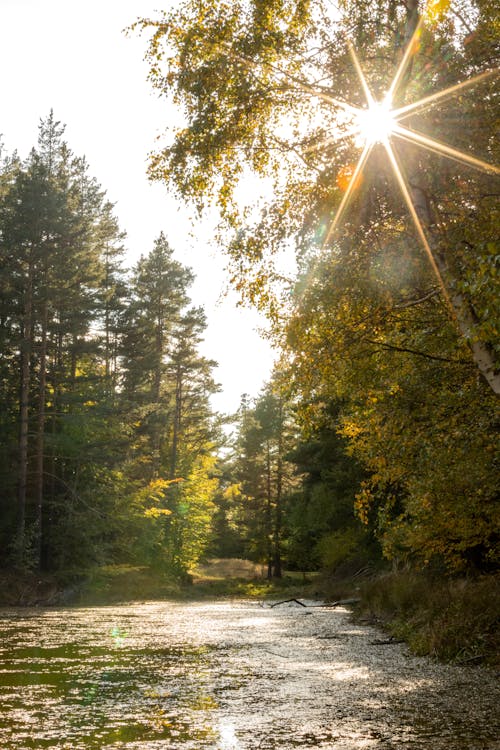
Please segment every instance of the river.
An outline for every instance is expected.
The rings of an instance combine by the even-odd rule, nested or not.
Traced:
[[[479,667],[444,665],[410,655],[404,645],[389,643],[385,635],[369,627],[351,624],[347,610],[292,604],[273,607],[252,602],[181,603],[164,601],[103,607],[0,610],[0,749],[7,750],[58,748],[66,750],[108,749],[151,750],[170,748],[188,750],[291,750],[298,747],[345,750],[498,750],[500,690],[493,671]]]

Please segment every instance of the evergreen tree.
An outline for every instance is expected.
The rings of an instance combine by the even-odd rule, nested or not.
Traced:
[[[140,425],[138,433],[142,446],[146,441],[149,445],[150,478],[158,477],[163,468],[161,456],[167,434],[167,427],[171,413],[171,393],[164,386],[166,363],[174,327],[188,301],[187,288],[193,278],[190,271],[173,258],[173,251],[162,233],[156,241],[153,249],[147,257],[142,257],[134,270],[131,286],[131,298],[125,313],[124,332],[121,349],[124,375],[124,392],[131,405],[137,408]]]
[[[0,421],[1,520],[2,564],[69,571],[119,561],[156,565],[183,576],[209,543],[217,482],[215,458],[216,429],[208,398],[216,389],[211,373],[214,363],[198,354],[206,322],[202,310],[189,307],[188,287],[194,276],[175,259],[164,235],[159,236],[150,255],[141,259],[128,280],[121,266],[124,236],[100,185],[90,176],[87,161],[73,154],[64,140],[64,128],[51,113],[40,124],[38,143],[26,161],[2,156],[0,175],[0,394],[5,405]]]
[[[67,450],[68,425],[86,402],[90,402],[91,382],[102,378],[96,342],[89,332],[96,318],[98,286],[102,277],[101,250],[98,233],[103,221],[103,193],[95,181],[89,177],[85,161],[74,158],[63,138],[64,128],[51,114],[40,123],[38,145],[24,165],[19,163],[3,191],[0,208],[0,241],[2,257],[2,294],[5,330],[9,332],[4,353],[10,363],[9,383],[14,390],[17,377],[19,396],[8,395],[9,410],[19,427],[15,465],[18,477],[15,558],[20,565],[50,565],[52,555],[48,539],[76,496],[72,488],[77,465],[71,465]],[[13,451],[8,439],[3,445],[3,456]],[[82,389],[82,380],[90,386]]]
[[[156,565],[184,577],[188,568],[210,539],[209,523],[213,510],[213,496],[217,482],[213,479],[214,428],[208,397],[217,390],[211,372],[215,363],[201,356],[198,351],[206,324],[204,312],[198,308],[186,309],[189,302],[187,291],[193,279],[192,273],[174,258],[172,249],[163,234],[158,238],[150,255],[140,260],[132,277],[130,301],[124,315],[124,330],[121,347],[124,395],[128,408],[133,410],[135,426],[133,446],[127,471],[142,493],[144,484],[158,490],[156,501],[159,512],[153,523],[154,550],[150,548],[150,560]],[[141,544],[149,546],[144,538]]]
[[[294,484],[293,473],[287,456],[293,437],[291,426],[290,410],[278,388],[278,378],[274,382],[265,387],[252,407],[245,399],[240,410],[240,421],[238,430],[237,451],[234,468],[234,496],[240,506],[240,532],[246,540],[247,553],[252,559],[266,563],[268,578],[282,577],[285,500]]]
[[[301,484],[288,501],[286,524],[288,541],[287,550],[289,564],[300,570],[313,570],[319,567],[332,570],[344,563],[348,565],[359,564],[369,559],[377,559],[379,552],[373,540],[373,522],[367,532],[354,512],[355,499],[365,475],[359,462],[348,454],[348,442],[340,433],[341,404],[335,402],[328,404],[320,403],[310,404],[308,419],[302,418],[302,430],[288,456],[301,478]]]

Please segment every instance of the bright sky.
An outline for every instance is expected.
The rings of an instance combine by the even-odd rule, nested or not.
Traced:
[[[221,298],[228,284],[224,272],[224,260],[211,243],[210,221],[190,227],[187,209],[176,204],[163,185],[149,185],[146,176],[147,153],[155,146],[155,138],[175,114],[152,92],[146,80],[147,68],[143,60],[145,40],[137,36],[127,37],[121,31],[139,16],[154,16],[154,8],[168,8],[172,0],[15,0],[0,0],[0,134],[9,153],[16,149],[23,158],[36,142],[39,120],[53,108],[56,118],[66,125],[66,140],[75,154],[87,156],[91,175],[97,178],[113,203],[122,228],[127,232],[127,265],[132,265],[142,253],[148,253],[160,231],[164,230],[179,259],[198,275],[192,290],[193,303],[204,306],[209,322],[203,353],[220,364],[214,375],[224,388],[214,399],[215,408],[228,412],[236,410],[243,392],[255,395],[271,372],[273,356],[268,343],[259,337],[256,329],[264,323],[255,312],[237,308],[235,294]]]

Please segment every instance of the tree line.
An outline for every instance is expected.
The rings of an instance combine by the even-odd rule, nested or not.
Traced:
[[[493,137],[498,92],[493,33],[496,6],[489,2],[345,1],[333,12],[331,3],[285,0],[224,3],[186,1],[174,12],[137,24],[149,34],[150,80],[160,94],[182,105],[186,123],[152,157],[149,174],[201,209],[214,200],[221,214],[219,241],[227,255],[230,277],[244,300],[267,312],[279,359],[270,381],[256,397],[244,396],[229,440],[220,429],[225,418],[210,409],[214,363],[198,354],[206,318],[188,299],[192,273],[176,260],[163,234],[130,272],[121,268],[124,238],[101,187],[89,176],[87,163],[72,154],[53,115],[41,123],[38,146],[24,162],[15,155],[3,157],[0,192],[0,310],[2,415],[0,445],[2,562],[59,570],[112,562],[139,562],[184,578],[202,556],[243,556],[265,564],[268,576],[280,576],[285,568],[346,570],[384,557],[394,563],[449,571],[492,570],[498,565],[498,281],[497,144]],[[362,107],[364,92],[345,37],[351,40],[373,95],[381,97],[401,70],[392,105],[412,108],[409,129],[418,141],[389,134],[390,150],[376,142],[361,173],[356,166],[360,151],[343,104]],[[274,187],[244,203],[244,180],[250,172]],[[279,256],[294,247],[298,271],[284,271]],[[431,150],[422,148],[425,137],[435,142]]]
[[[450,570],[493,569],[498,563],[498,395],[500,391],[498,277],[498,141],[494,139],[498,90],[498,49],[494,34],[495,4],[487,0],[393,0],[363,1],[256,0],[232,3],[185,0],[178,9],[136,23],[133,28],[148,36],[149,79],[159,95],[183,108],[184,128],[172,130],[150,159],[150,175],[196,206],[215,205],[221,214],[220,246],[226,253],[232,279],[244,300],[267,312],[281,357],[277,376],[296,417],[296,437],[290,455],[302,460],[299,499],[290,503],[302,516],[286,544],[308,550],[324,548],[332,554],[362,537],[358,528],[325,532],[318,517],[310,530],[310,514],[331,517],[339,500],[333,485],[341,478],[346,456],[358,463],[357,480],[349,488],[349,502],[366,530],[379,541],[384,555],[395,562]],[[358,127],[353,112],[383,98],[390,91],[390,107],[401,119],[376,143]],[[256,475],[241,468],[241,491],[261,497],[263,519],[266,513],[266,444],[264,440],[261,487],[249,488]],[[266,184],[266,191],[253,190],[246,202],[243,188],[249,173]],[[275,504],[280,507],[285,477],[275,458]],[[294,247],[299,273],[284,271],[280,258]],[[257,429],[248,416],[244,430],[248,460]],[[329,443],[344,456],[339,466],[329,469]],[[252,420],[266,407],[258,401]],[[276,510],[276,525],[281,527],[283,517]]]
[[[206,325],[203,309],[192,305],[188,290],[195,277],[178,259],[163,233],[155,240],[153,248],[130,269],[123,267],[126,239],[104,190],[91,175],[86,160],[74,154],[64,139],[64,128],[51,112],[39,125],[38,143],[26,159],[2,153],[0,180],[0,382],[2,407],[0,433],[0,568],[49,571],[68,579],[105,564],[140,565],[183,580],[202,556],[243,556],[266,565],[269,577],[281,576],[284,565],[312,569],[322,562],[316,547],[324,532],[335,528],[336,502],[325,493],[320,508],[304,510],[307,500],[300,495],[302,462],[295,412],[276,375],[257,397],[244,396],[237,415],[215,414],[209,397],[219,389],[212,375],[216,363],[198,353]],[[342,522],[353,523],[352,501],[356,480],[351,480],[343,500]],[[351,461],[341,453],[338,436],[332,437],[336,448],[322,468]],[[223,433],[223,422],[232,424],[232,438]]]
[[[218,425],[208,400],[217,389],[212,372],[215,363],[201,356],[198,350],[206,324],[203,310],[191,304],[188,291],[193,279],[191,271],[174,258],[173,251],[163,233],[130,271],[122,268],[125,238],[103,189],[91,175],[85,159],[75,156],[64,139],[64,127],[51,114],[40,123],[37,145],[25,160],[3,154],[0,179],[0,373],[2,410],[0,434],[1,538],[1,565],[67,571],[114,560],[139,561],[184,571],[206,542],[217,482],[213,476]]]

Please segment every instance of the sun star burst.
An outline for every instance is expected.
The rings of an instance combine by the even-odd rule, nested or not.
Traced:
[[[384,143],[389,139],[397,124],[392,111],[390,100],[386,98],[380,102],[373,101],[366,109],[360,110],[356,117],[356,127],[360,133],[355,142],[363,144],[366,143],[372,146],[378,143]]]
[[[388,159],[417,232],[445,297],[449,303],[448,293],[435,259],[423,225],[412,200],[411,193],[393,147],[393,139],[409,142],[446,157],[483,171],[500,174],[499,168],[468,153],[454,148],[431,137],[405,126],[402,121],[412,113],[422,111],[438,101],[443,100],[497,73],[499,69],[491,69],[399,108],[392,108],[393,97],[405,74],[412,56],[418,47],[416,43],[424,20],[420,19],[411,39],[408,43],[399,66],[388,90],[382,100],[376,101],[367,81],[353,44],[348,40],[349,51],[368,105],[364,109],[336,100],[331,103],[340,108],[352,119],[352,124],[341,138],[354,137],[354,141],[362,150],[335,215],[323,242],[323,249],[328,244],[345,213],[360,181],[363,171],[375,146],[381,144],[385,148]]]
[[[375,147],[383,147],[418,235],[447,302],[451,305],[449,295],[439,270],[423,225],[413,202],[410,189],[393,145],[395,140],[404,141],[479,170],[499,175],[500,168],[477,157],[468,152],[460,150],[404,125],[405,119],[415,113],[424,111],[438,102],[442,102],[499,73],[499,67],[488,69],[467,79],[399,107],[393,107],[395,95],[405,77],[412,58],[419,50],[419,39],[426,17],[431,21],[441,13],[439,0],[430,0],[425,13],[421,16],[404,50],[401,60],[389,87],[381,99],[375,98],[364,74],[359,58],[351,41],[347,38],[347,45],[366,100],[366,106],[360,107],[337,98],[323,88],[291,74],[274,63],[267,63],[268,70],[280,80],[284,79],[291,88],[309,97],[317,98],[345,115],[343,132],[323,138],[302,149],[302,156],[317,152],[327,146],[338,144],[347,139],[352,139],[361,152],[356,165],[345,167],[337,182],[344,194],[323,239],[321,250],[325,250],[346,212],[357,188],[361,184],[363,171]],[[231,54],[239,62],[253,68],[255,64],[251,58]]]

